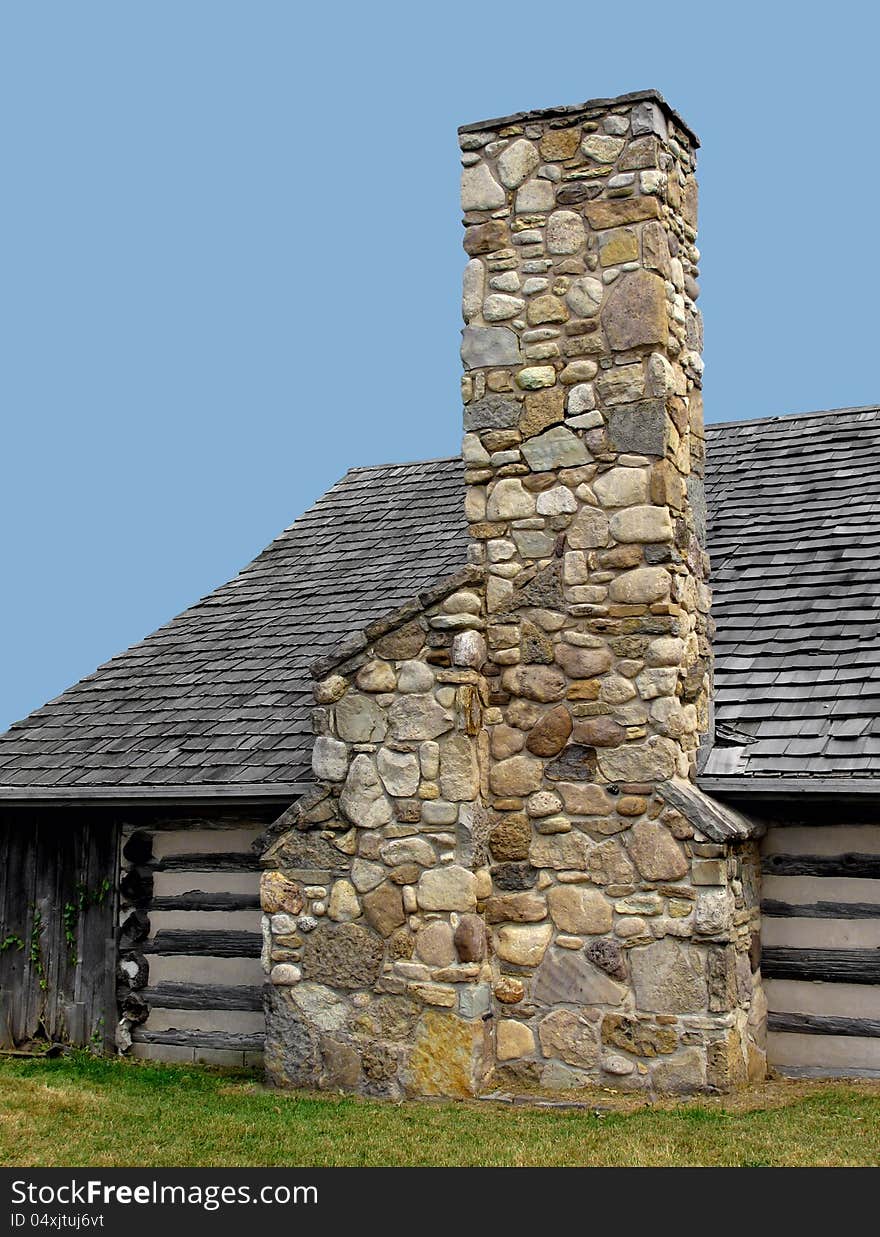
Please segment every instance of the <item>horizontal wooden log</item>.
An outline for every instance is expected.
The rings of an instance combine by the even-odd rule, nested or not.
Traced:
[[[776,947],[770,947],[763,950],[761,969],[763,977],[779,979],[798,979],[831,983],[844,982],[867,984],[880,983],[880,949],[800,949]]]
[[[880,879],[880,854],[869,854],[850,852],[837,855],[805,855],[770,854],[762,857],[762,870],[765,875],[795,876],[845,877]]]
[[[165,895],[153,897],[150,906],[151,911],[168,910],[197,911],[224,910],[230,911],[260,909],[260,895],[256,889],[253,893],[234,893],[193,891],[178,895]]]
[[[181,871],[204,872],[231,871],[261,871],[262,867],[259,857],[250,852],[219,852],[215,853],[199,853],[168,855],[160,859],[153,859],[149,864],[155,871]]]
[[[880,1020],[816,1015],[810,1014],[771,1012],[768,1016],[768,1031],[789,1032],[816,1035],[828,1035],[873,1038],[880,1038]]]
[[[196,1010],[239,1010],[258,1011],[262,1009],[262,989],[258,986],[238,986],[213,984],[186,984],[167,981],[139,993],[151,1007]]]
[[[143,943],[142,951],[146,954],[181,955],[194,955],[212,957],[260,957],[262,945],[261,934],[242,931],[165,929],[158,932],[153,938]]]
[[[880,918],[880,903],[851,903],[824,901],[804,904],[793,904],[772,899],[764,899],[761,905],[762,912],[765,916],[775,918],[825,918],[846,920]]]
[[[140,1028],[132,1028],[132,1040],[137,1043],[207,1049],[221,1049],[239,1051],[262,1051],[264,1047],[265,1037],[262,1033],[238,1033],[215,1031],[191,1030],[179,1030],[151,1031]]]

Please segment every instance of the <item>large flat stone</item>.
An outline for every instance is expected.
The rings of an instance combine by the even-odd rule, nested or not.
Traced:
[[[700,1012],[706,1009],[708,1000],[705,957],[701,949],[670,938],[664,938],[649,945],[634,948],[630,952],[630,962],[637,1009],[671,1015]]]
[[[475,327],[467,326],[462,333],[461,359],[465,368],[470,369],[494,366],[507,366],[517,364],[520,358],[518,338],[510,328],[502,327]]]
[[[626,988],[613,980],[590,962],[582,952],[552,948],[547,952],[536,973],[532,991],[533,999],[545,1005],[568,1004],[588,1005],[593,1004],[620,1005],[626,994]]]

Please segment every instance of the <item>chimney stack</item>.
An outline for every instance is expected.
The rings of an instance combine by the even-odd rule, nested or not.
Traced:
[[[734,911],[727,851],[698,833],[661,792],[694,780],[699,745],[709,726],[711,659],[703,487],[701,320],[698,310],[695,158],[699,141],[657,92],[645,92],[465,126],[460,131],[466,263],[463,300],[464,459],[471,560],[486,570],[489,705],[484,717],[493,894],[486,911],[495,938],[498,1069],[535,1074],[545,1086],[598,1077],[613,1085],[682,1089],[728,1085],[748,1069],[747,998],[737,1007]],[[634,1038],[647,1037],[671,1063],[653,1070],[613,1051],[616,1044],[639,1056]]]

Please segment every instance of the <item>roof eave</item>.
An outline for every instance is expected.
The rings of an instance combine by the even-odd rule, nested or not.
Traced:
[[[236,805],[281,803],[288,804],[310,787],[311,783],[294,782],[253,785],[200,785],[61,787],[26,787],[0,786],[0,807],[70,806],[75,807],[109,805],[125,807],[153,804],[217,805],[225,802]]]
[[[793,796],[800,799],[807,797],[834,799],[849,798],[880,799],[880,777],[824,777],[708,776],[697,777],[698,787],[707,794],[714,796],[731,796],[740,799],[769,799],[778,800]]]

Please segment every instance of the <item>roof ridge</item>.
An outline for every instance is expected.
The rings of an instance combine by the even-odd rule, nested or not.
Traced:
[[[868,412],[880,412],[880,405],[875,404],[860,406],[847,406],[830,409],[786,413],[754,418],[746,418],[736,419],[720,422],[707,422],[705,427],[706,431],[717,429],[722,429],[745,425],[770,424],[785,420],[800,420],[831,416]]]
[[[345,477],[356,472],[387,469],[394,467],[412,467],[429,464],[452,463],[462,463],[462,456],[461,454],[413,460],[391,462],[369,465],[353,466],[346,470]]]

